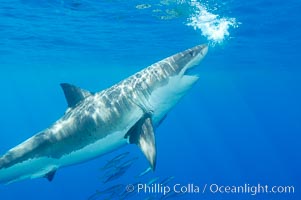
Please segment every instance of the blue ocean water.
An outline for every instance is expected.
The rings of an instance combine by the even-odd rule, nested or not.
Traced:
[[[209,43],[209,52],[198,68],[200,79],[197,84],[171,112],[156,132],[158,157],[156,171],[138,179],[134,178],[149,165],[137,147],[130,145],[108,155],[92,161],[59,170],[52,182],[42,179],[29,180],[0,186],[0,199],[88,199],[97,189],[101,191],[112,185],[123,184],[146,183],[153,178],[159,177],[157,183],[170,176],[176,177],[168,185],[180,184],[182,185],[193,184],[200,187],[202,192],[173,197],[184,199],[300,199],[301,161],[300,135],[301,131],[301,67],[299,48],[301,44],[301,34],[300,1],[259,0],[249,1],[227,0],[187,1],[165,0],[159,1],[80,0],[0,0],[0,89],[1,93],[0,106],[0,150],[1,154],[48,126],[64,114],[66,103],[59,84],[63,82],[68,82],[92,91],[99,91],[106,88],[151,64],[173,54],[202,43]],[[101,178],[105,173],[99,169],[109,160],[120,153],[130,151],[130,157],[139,157],[124,176],[107,184],[102,183]],[[294,186],[294,193],[263,194],[213,193],[208,189],[213,183],[222,186],[258,185],[279,186]],[[142,199],[148,196],[158,199],[160,194],[140,194],[134,193],[126,199]],[[204,194],[202,190],[205,185],[209,186]]]

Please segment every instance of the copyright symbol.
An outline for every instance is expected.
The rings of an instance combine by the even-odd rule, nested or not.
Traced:
[[[126,191],[129,192],[133,192],[135,189],[134,185],[130,184],[126,186]]]

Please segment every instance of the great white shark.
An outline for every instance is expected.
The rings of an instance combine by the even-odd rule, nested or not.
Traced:
[[[68,108],[64,115],[48,128],[38,133],[10,150],[0,158],[0,183],[9,183],[26,179],[32,179],[41,177],[45,177],[50,181],[54,178],[55,172],[60,168],[87,161],[117,149],[128,143],[135,144],[139,147],[149,162],[152,169],[156,167],[156,146],[154,129],[162,122],[166,115],[197,81],[199,76],[187,72],[199,63],[209,50],[206,44],[199,45],[164,59],[146,68],[109,88],[99,92],[93,93],[70,84],[65,83],[61,84],[64,93],[68,104]]]

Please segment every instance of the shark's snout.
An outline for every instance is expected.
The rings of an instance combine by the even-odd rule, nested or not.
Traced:
[[[208,52],[208,45],[204,44],[206,45],[203,45],[203,47],[201,51],[202,56],[205,56]]]
[[[199,45],[188,50],[192,57],[191,59],[196,61],[200,61],[203,57],[205,57],[208,51],[208,45],[206,44],[202,44],[204,45]]]
[[[193,75],[193,73],[195,66],[197,66],[201,60],[205,57],[208,51],[208,45],[204,44],[203,45],[199,45],[190,49],[189,48],[186,52],[186,55],[183,55],[184,58],[188,60],[187,64],[183,67],[182,72],[183,75]]]

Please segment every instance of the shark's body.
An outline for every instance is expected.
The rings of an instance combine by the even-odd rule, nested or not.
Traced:
[[[185,75],[186,70],[197,64],[204,57],[207,52],[207,45],[200,45],[169,57],[148,67],[115,85],[110,88],[94,94],[74,86],[67,84],[61,84],[65,94],[69,107],[64,116],[57,121],[51,126],[37,134],[10,150],[0,158],[0,182],[4,183],[8,183],[30,178],[46,177],[48,180],[52,180],[56,171],[60,168],[89,160],[114,150],[128,143],[134,143],[138,145],[149,161],[152,168],[155,168],[156,154],[154,131],[154,127],[158,126],[167,113],[197,80],[197,76]]]

